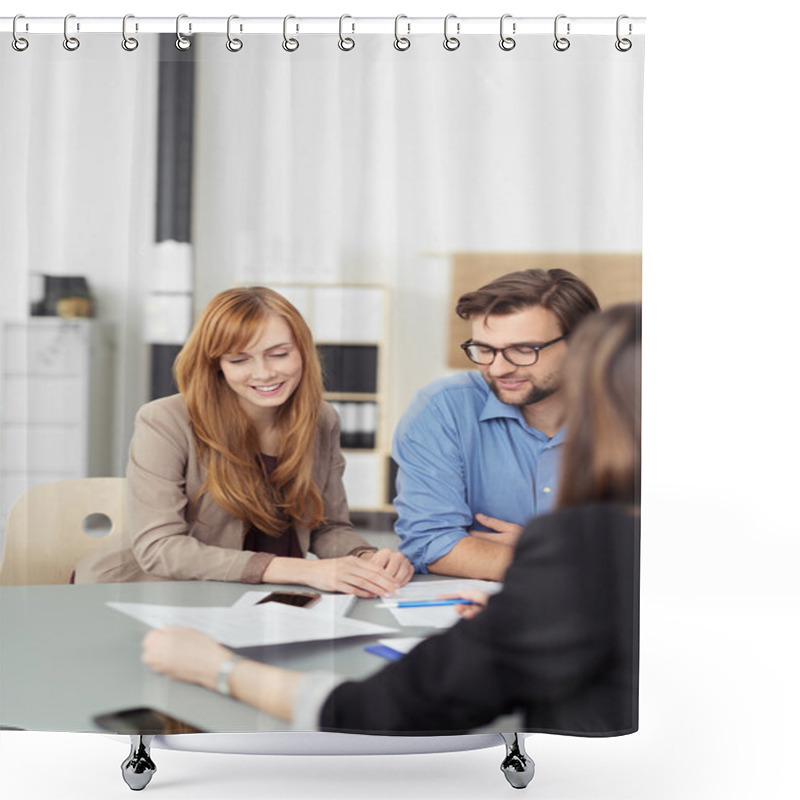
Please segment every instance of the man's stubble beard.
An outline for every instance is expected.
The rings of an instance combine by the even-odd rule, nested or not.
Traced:
[[[536,404],[550,397],[560,389],[560,385],[556,382],[546,385],[531,385],[530,388],[523,398],[519,400],[509,401],[503,397],[504,390],[500,389],[492,377],[487,380],[489,387],[496,397],[502,402],[509,405],[521,407]]]

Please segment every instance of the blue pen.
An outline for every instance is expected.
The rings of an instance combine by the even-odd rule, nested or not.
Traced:
[[[404,608],[427,607],[443,606],[464,605],[476,604],[474,601],[459,598],[459,599],[426,600],[410,601],[401,601],[394,603],[386,603],[378,605],[379,608]]]

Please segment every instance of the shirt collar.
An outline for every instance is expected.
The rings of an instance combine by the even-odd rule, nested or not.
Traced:
[[[487,395],[482,412],[479,417],[480,421],[502,418],[515,419],[522,423],[527,425],[519,407],[511,405],[501,402],[486,384]]]
[[[554,444],[559,444],[563,441],[565,429],[563,427],[550,439],[542,432],[528,424],[518,406],[514,406],[501,402],[485,383],[488,394],[479,418],[481,422],[494,419],[508,419],[515,420],[525,429],[544,441],[548,441]]]

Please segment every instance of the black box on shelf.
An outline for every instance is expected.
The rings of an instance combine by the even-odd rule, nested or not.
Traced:
[[[325,344],[317,346],[322,364],[325,388],[327,392],[350,393],[366,393],[373,394],[377,392],[377,377],[378,349],[377,345],[344,345]]]

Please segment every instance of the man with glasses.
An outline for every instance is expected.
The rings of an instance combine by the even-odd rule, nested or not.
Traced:
[[[501,581],[511,561],[516,540],[528,519],[553,509],[556,496],[560,445],[563,439],[563,389],[560,375],[570,333],[584,317],[600,309],[593,291],[580,279],[563,269],[532,269],[507,274],[460,298],[455,313],[472,323],[472,336],[460,346],[478,370],[436,380],[418,393],[396,428],[392,455],[397,465],[396,529],[401,541],[400,549],[420,572]]]

